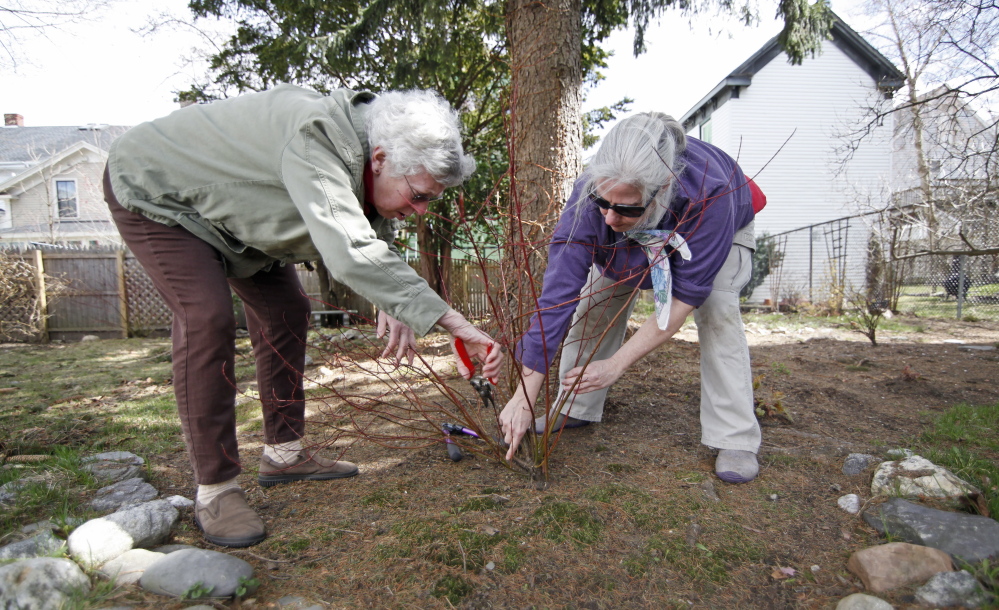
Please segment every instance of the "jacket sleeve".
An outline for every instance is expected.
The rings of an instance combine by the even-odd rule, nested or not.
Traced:
[[[428,333],[449,307],[414,270],[390,249],[386,241],[380,239],[363,214],[362,207],[353,188],[355,175],[360,176],[362,168],[351,168],[350,164],[360,162],[345,143],[342,154],[336,148],[338,140],[335,125],[329,122],[313,121],[303,126],[297,136],[286,146],[282,160],[282,175],[285,186],[308,228],[312,240],[334,278],[404,323],[421,335]]]
[[[378,218],[379,221],[374,228],[378,238],[386,243],[390,251],[397,256],[405,260],[402,253],[399,250],[395,242],[397,235],[397,228],[400,221]]]
[[[579,179],[569,199],[551,238],[548,255],[548,265],[545,272],[542,293],[538,301],[538,311],[531,317],[530,326],[518,344],[516,354],[522,365],[535,371],[546,372],[550,367],[555,355],[563,340],[596,256],[598,237],[592,222],[593,218],[582,207],[581,192],[585,179]]]

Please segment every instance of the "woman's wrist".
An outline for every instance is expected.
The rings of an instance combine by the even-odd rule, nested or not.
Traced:
[[[448,332],[453,334],[453,331],[459,326],[466,322],[466,319],[458,312],[455,309],[451,308],[443,315],[438,319],[437,324],[444,328]]]

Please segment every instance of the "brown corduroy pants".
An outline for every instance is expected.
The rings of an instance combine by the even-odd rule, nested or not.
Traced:
[[[226,278],[220,252],[181,227],[164,225],[121,207],[112,191],[107,170],[104,177],[105,198],[122,238],[140,263],[173,313],[173,383],[181,425],[197,484],[215,484],[235,478],[241,471],[236,436],[234,361],[235,357],[235,319],[230,288],[242,299],[254,352],[259,393],[262,402],[265,442],[270,444],[286,442],[301,438],[304,432],[304,394],[302,381],[310,305],[293,266],[275,265],[246,279]]]

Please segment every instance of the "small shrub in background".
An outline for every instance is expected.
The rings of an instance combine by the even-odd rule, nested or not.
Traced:
[[[38,292],[36,269],[32,263],[19,256],[0,250],[0,340],[22,340],[33,337],[37,334],[43,314]],[[65,282],[60,279],[45,275],[46,295],[48,299],[52,299],[65,289]]]

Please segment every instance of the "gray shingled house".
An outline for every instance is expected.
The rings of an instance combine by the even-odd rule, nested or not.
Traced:
[[[25,127],[22,115],[4,114],[5,124],[0,131],[0,248],[28,248],[43,244],[74,248],[83,248],[120,244],[121,240],[110,218],[102,193],[101,182],[108,149],[112,141],[129,127],[100,125],[45,127]]]

